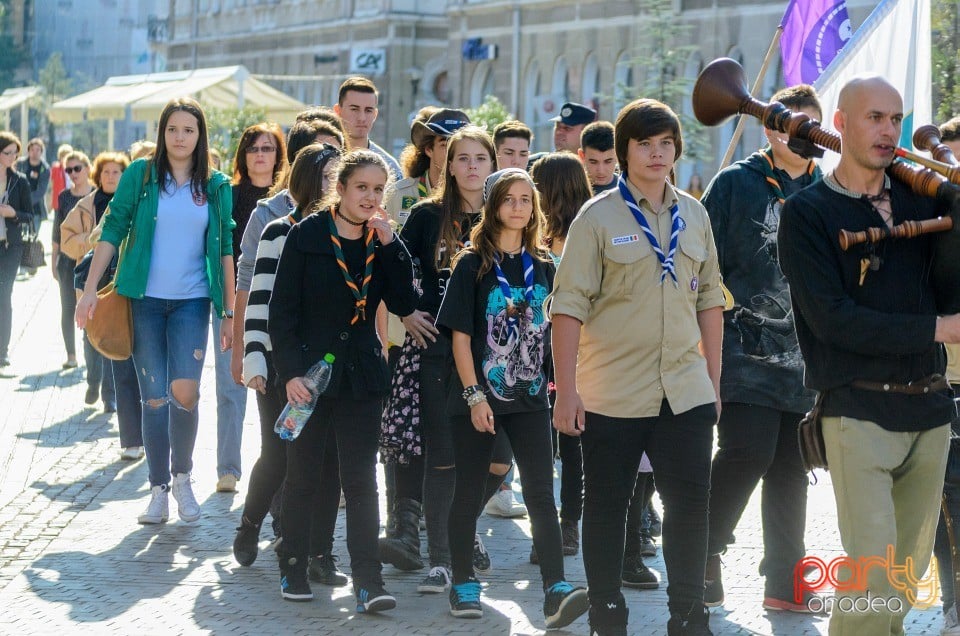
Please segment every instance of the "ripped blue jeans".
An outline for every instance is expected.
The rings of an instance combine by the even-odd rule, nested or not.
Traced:
[[[192,455],[197,435],[199,387],[209,328],[210,302],[208,298],[173,300],[145,297],[141,299],[131,299],[134,341],[133,355],[142,401],[142,433],[151,486],[169,485],[172,473],[189,473],[192,469]],[[189,390],[175,390],[177,380],[190,380]]]

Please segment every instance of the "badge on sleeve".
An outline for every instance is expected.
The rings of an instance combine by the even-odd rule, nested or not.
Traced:
[[[691,279],[690,283],[690,287],[691,291],[697,291],[699,283],[697,276],[693,276]]]

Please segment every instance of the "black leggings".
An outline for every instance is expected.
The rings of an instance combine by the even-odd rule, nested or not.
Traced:
[[[477,513],[482,505],[489,468],[494,452],[495,438],[506,433],[522,476],[522,493],[529,512],[534,545],[540,558],[541,577],[545,588],[564,579],[561,536],[553,492],[553,458],[549,410],[494,416],[496,436],[476,431],[467,415],[452,416],[454,449],[456,457],[456,486],[449,521],[449,537],[454,583],[461,583],[474,574],[472,559]]]
[[[60,325],[66,352],[69,357],[76,357],[76,349],[75,342],[76,336],[75,313],[77,302],[77,292],[74,286],[74,269],[77,262],[61,253],[57,261],[57,278],[60,294],[61,310]]]
[[[261,453],[251,472],[247,495],[244,504],[243,516],[256,525],[260,525],[269,510],[272,499],[283,484],[286,473],[286,456],[289,443],[280,439],[273,429],[275,423],[287,401],[281,388],[272,381],[268,381],[267,394],[256,393],[261,433]],[[329,430],[320,478],[325,486],[315,491],[311,507],[309,550],[312,555],[324,554],[332,550],[333,537],[338,513],[340,495],[339,464],[336,449],[336,432]]]

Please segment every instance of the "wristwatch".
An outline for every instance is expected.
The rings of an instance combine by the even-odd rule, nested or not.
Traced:
[[[227,309],[229,310],[225,310],[225,318],[232,319],[234,318],[234,311],[231,309]]]

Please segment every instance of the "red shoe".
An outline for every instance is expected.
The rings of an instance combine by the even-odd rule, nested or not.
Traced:
[[[809,593],[805,593],[803,603],[796,603],[792,598],[788,600],[780,599],[768,596],[764,598],[762,606],[769,611],[787,611],[799,613],[810,613],[808,614],[818,613],[810,609],[808,602],[813,595]]]

